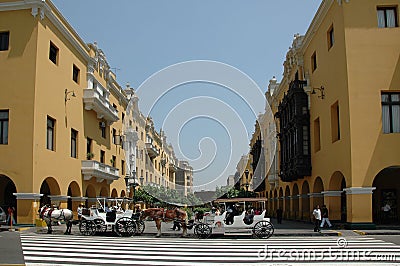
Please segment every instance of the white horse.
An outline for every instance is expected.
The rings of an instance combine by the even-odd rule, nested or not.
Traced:
[[[67,228],[64,234],[71,234],[73,215],[72,211],[68,209],[54,209],[49,207],[45,205],[39,210],[40,219],[41,217],[46,222],[48,229],[47,233],[50,234],[52,233],[52,221],[59,221],[63,220],[66,222]]]

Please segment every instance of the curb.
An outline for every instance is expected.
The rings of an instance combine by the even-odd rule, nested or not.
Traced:
[[[367,233],[363,231],[358,230],[354,230],[352,231],[360,235],[367,235]]]

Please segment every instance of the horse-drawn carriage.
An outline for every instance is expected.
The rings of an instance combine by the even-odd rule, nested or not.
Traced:
[[[200,222],[195,222],[193,226],[193,232],[196,237],[201,238],[208,238],[211,234],[236,235],[252,235],[257,238],[269,238],[274,232],[274,228],[269,218],[265,218],[265,203],[267,199],[259,198],[235,198],[231,199],[218,199],[214,201],[214,204],[224,204],[224,212],[219,215],[215,213],[207,213]],[[246,204],[261,204],[263,210],[260,214],[256,214],[246,211]],[[230,207],[239,204],[243,204],[242,212],[237,215],[234,214]]]
[[[144,222],[139,219],[140,213],[136,213],[132,210],[124,210],[120,207],[123,203],[124,199],[115,199],[111,200],[104,198],[97,198],[97,206],[93,206],[82,211],[82,217],[79,226],[80,234],[87,235],[93,235],[97,233],[104,233],[108,231],[113,231],[120,236],[131,236],[135,234],[141,234],[144,230],[145,226]],[[107,201],[112,201],[116,204],[112,207],[108,209]]]

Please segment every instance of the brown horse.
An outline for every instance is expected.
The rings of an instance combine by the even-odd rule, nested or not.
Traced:
[[[161,235],[161,222],[169,222],[178,221],[181,225],[183,229],[182,237],[185,237],[187,234],[187,226],[186,222],[187,218],[187,214],[186,211],[181,210],[177,208],[175,209],[154,208],[150,208],[143,211],[142,211],[140,220],[143,220],[148,217],[152,218],[155,221],[158,232],[156,236],[156,237],[160,237]]]

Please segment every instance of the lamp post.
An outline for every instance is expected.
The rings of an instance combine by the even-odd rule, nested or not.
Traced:
[[[136,172],[134,169],[130,175],[127,173],[124,179],[125,179],[126,186],[128,194],[129,195],[131,186],[133,189],[133,205],[135,205],[135,201],[136,183]]]
[[[245,185],[246,187],[246,198],[248,194],[248,189],[249,185],[248,180],[249,171],[247,168],[245,171],[246,181]]]

